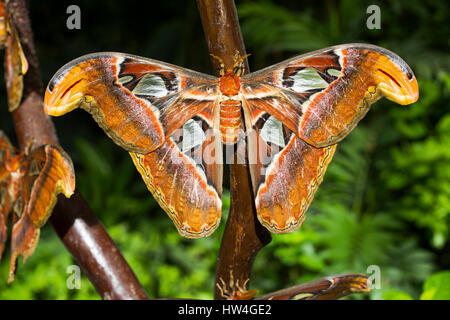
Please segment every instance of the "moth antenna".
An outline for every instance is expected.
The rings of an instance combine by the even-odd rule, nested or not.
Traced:
[[[235,63],[238,61],[240,54],[239,50],[236,50],[234,58]]]
[[[225,73],[225,66],[224,62],[222,58],[210,53],[210,57],[211,56],[215,59],[219,61],[220,65],[220,73],[219,71],[220,76],[223,76]]]
[[[233,70],[237,69],[235,73],[239,76],[241,76],[242,73],[244,68],[243,63],[244,59],[251,55],[252,54],[247,54],[240,57],[238,56],[235,56],[235,62],[233,66]],[[238,55],[239,51],[237,51],[236,54]]]
[[[246,54],[246,55],[239,57],[237,61],[236,60],[235,65],[237,64],[241,64],[243,61],[245,59],[252,54]]]

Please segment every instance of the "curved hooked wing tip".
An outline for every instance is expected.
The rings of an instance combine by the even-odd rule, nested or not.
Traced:
[[[123,86],[123,81],[134,81],[132,72],[135,68],[142,74],[154,70],[162,69],[162,66],[155,66],[140,58],[117,53],[97,53],[81,57],[70,62],[61,68],[54,76],[46,89],[44,101],[44,111],[48,114],[54,116],[61,116],[79,107],[88,111],[99,125],[114,142],[128,151],[144,153],[150,152],[162,144],[165,138],[164,129],[160,121],[158,111],[145,101],[140,99],[129,90]],[[131,75],[119,76],[120,70],[128,68]]]
[[[366,45],[366,48],[371,50],[367,50],[366,62],[372,72],[372,76],[376,83],[377,87],[386,98],[401,105],[406,105],[411,104],[417,101],[419,96],[419,92],[417,80],[413,72],[406,62],[399,57],[399,56],[388,50],[380,47]]]

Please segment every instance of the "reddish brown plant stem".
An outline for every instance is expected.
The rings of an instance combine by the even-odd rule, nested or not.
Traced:
[[[366,275],[354,273],[352,274],[344,274],[325,277],[290,287],[256,297],[255,300],[286,300],[298,298],[309,300],[334,300],[355,293],[365,293],[370,291],[369,279]]]
[[[222,241],[217,262],[215,283],[219,285],[223,281],[229,285],[231,276],[242,286],[249,279],[254,258],[259,250],[269,243],[271,238],[267,230],[260,225],[256,217],[250,174],[248,164],[235,164],[230,166],[231,207]],[[240,29],[235,5],[233,0],[197,0],[198,7],[210,53],[222,58],[226,66],[232,66],[235,53],[239,51],[241,55],[245,54],[245,48]],[[224,299],[216,285],[214,295],[215,299]],[[217,59],[211,59],[215,70],[219,70],[219,65]],[[245,72],[249,71],[247,60],[245,62]]]
[[[69,200],[61,196],[50,220],[53,227],[69,251],[89,278],[103,299],[147,299],[146,294],[133,272],[121,254],[119,250],[77,190]],[[24,91],[21,105],[13,114],[13,118],[16,132],[21,149],[25,149],[32,142],[32,149],[44,144],[58,143],[55,129],[51,120],[43,111],[42,83],[37,55],[34,47],[32,29],[25,0],[10,0],[9,5],[9,11],[13,16],[21,41],[25,55],[29,63],[29,69],[24,78]]]

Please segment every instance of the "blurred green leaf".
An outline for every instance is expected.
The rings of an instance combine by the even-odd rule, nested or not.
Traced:
[[[444,271],[432,275],[425,282],[422,295],[420,297],[421,300],[450,300],[450,271]]]
[[[409,294],[408,293],[392,289],[384,293],[382,296],[384,300],[414,300],[412,296]]]

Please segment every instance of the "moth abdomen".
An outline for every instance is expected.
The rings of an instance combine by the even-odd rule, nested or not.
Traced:
[[[241,101],[235,100],[227,100],[220,103],[220,131],[222,135],[222,142],[225,144],[233,144],[237,142],[239,134],[241,121]]]

